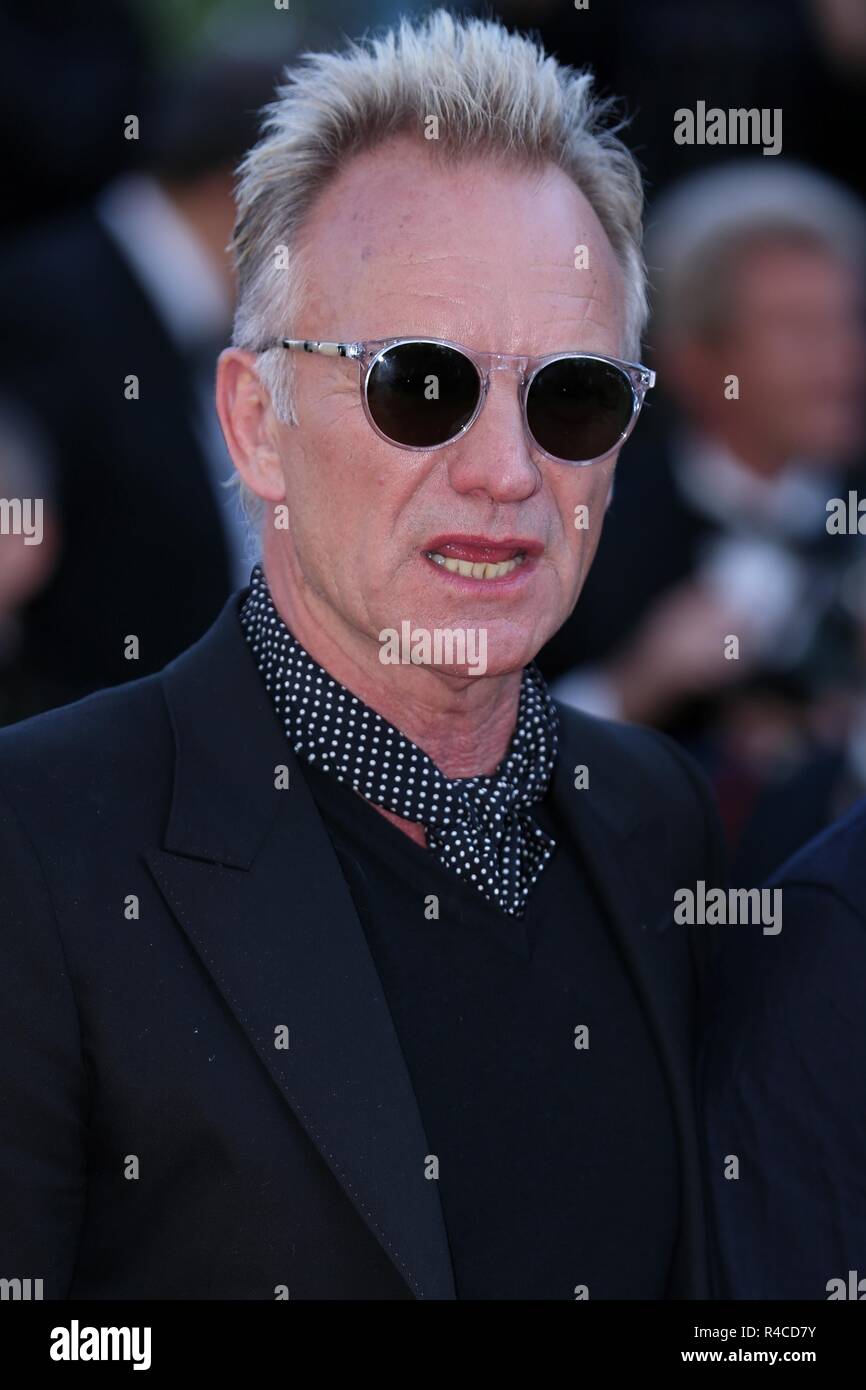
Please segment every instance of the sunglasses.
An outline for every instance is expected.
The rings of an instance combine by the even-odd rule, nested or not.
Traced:
[[[635,425],[647,391],[655,384],[655,373],[643,365],[589,353],[567,352],[538,357],[478,352],[446,340],[427,338],[394,338],[347,343],[282,338],[258,348],[259,353],[274,347],[353,359],[359,362],[362,403],[371,427],[386,441],[404,449],[425,451],[438,448],[463,436],[481,413],[493,370],[518,369],[518,390],[526,434],[531,443],[551,461],[582,467],[602,460],[625,442]]]

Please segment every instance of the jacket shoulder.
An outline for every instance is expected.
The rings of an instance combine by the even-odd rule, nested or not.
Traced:
[[[866,798],[862,798],[842,817],[810,841],[777,870],[770,881],[786,889],[797,887],[824,890],[845,899],[860,918],[866,921]]]
[[[0,730],[0,793],[23,810],[32,808],[38,821],[42,814],[47,820],[65,804],[80,812],[89,804],[107,806],[116,793],[151,787],[162,755],[166,761],[171,753],[171,733],[159,675],[152,675],[87,696],[71,704],[38,715]]]
[[[662,795],[665,814],[670,815],[678,805],[684,814],[694,815],[696,801],[708,812],[715,814],[715,801],[706,775],[686,752],[670,737],[649,727],[606,719],[585,713],[556,701],[563,731],[563,747],[569,754],[584,752],[581,762],[592,763],[609,796],[618,802],[626,814],[629,807],[632,814],[662,809],[658,799]]]

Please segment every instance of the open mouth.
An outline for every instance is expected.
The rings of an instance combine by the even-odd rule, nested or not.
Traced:
[[[505,577],[522,564],[526,557],[525,552],[517,552],[514,557],[500,562],[479,561],[475,562],[444,555],[437,552],[425,551],[426,557],[450,572],[467,578],[491,580]]]
[[[526,562],[530,549],[529,544],[522,544],[516,541],[496,542],[462,537],[453,539],[439,538],[430,547],[422,552],[428,560],[449,572],[464,578],[480,581],[503,580]]]

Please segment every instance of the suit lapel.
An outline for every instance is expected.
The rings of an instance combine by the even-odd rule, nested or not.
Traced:
[[[240,629],[235,595],[207,637],[165,670],[163,678],[176,744],[175,785],[164,848],[148,856],[149,867],[172,912],[273,1081],[349,1199],[417,1298],[454,1299],[456,1294],[437,1184],[423,1176],[429,1147],[401,1049],[365,937],[328,836],[296,760],[277,721]],[[289,788],[275,788],[275,768],[288,768]],[[280,1029],[288,1030],[288,1048],[275,1046]]]

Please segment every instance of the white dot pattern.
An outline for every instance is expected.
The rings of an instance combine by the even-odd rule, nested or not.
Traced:
[[[447,778],[424,751],[327,673],[294,637],[275,609],[260,564],[251,573],[250,591],[240,611],[241,626],[293,750],[376,804],[424,826],[429,848],[444,864],[507,914],[522,917],[530,891],[555,850],[555,840],[531,820],[528,809],[545,795],[557,754],[558,718],[543,677],[534,662],[524,668],[516,726],[506,755],[494,774],[457,779]]]

